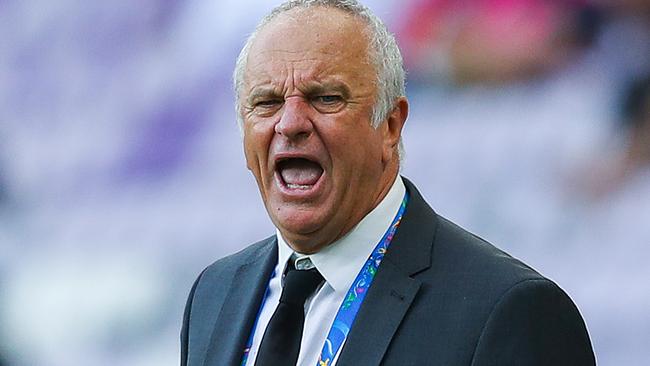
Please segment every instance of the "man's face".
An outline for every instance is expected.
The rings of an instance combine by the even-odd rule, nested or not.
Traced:
[[[395,147],[400,133],[384,125],[377,129],[371,126],[372,111],[376,98],[376,71],[367,56],[367,41],[360,21],[338,10],[319,7],[310,9],[295,9],[279,16],[261,31],[251,47],[240,97],[244,122],[244,149],[248,167],[255,177],[269,215],[284,237],[295,250],[305,253],[315,252],[342,236],[355,226],[384,196],[397,173],[398,165]]]

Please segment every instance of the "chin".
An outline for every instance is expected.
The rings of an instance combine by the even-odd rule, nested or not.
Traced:
[[[323,225],[318,221],[311,220],[307,218],[298,217],[294,217],[291,219],[281,218],[277,218],[277,225],[281,230],[282,232],[286,232],[293,236],[299,237],[303,237],[307,238],[311,237],[322,228]]]
[[[313,242],[322,230],[328,220],[325,219],[320,215],[303,210],[298,209],[296,210],[284,210],[287,211],[295,211],[293,212],[286,212],[276,211],[273,220],[275,224],[280,230],[284,237],[288,240],[309,242]]]

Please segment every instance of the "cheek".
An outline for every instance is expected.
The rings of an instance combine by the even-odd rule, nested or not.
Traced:
[[[365,126],[365,121],[361,121],[350,125],[348,128],[337,130],[334,137],[342,149],[350,153],[360,154],[365,155],[371,153],[378,147],[381,145],[379,131],[369,125]],[[359,125],[363,123],[363,126]]]
[[[364,170],[371,168],[367,166],[376,163],[379,165],[382,159],[382,146],[381,139],[377,131],[373,128],[369,126],[368,128],[348,129],[340,129],[332,131],[324,137],[325,143],[333,161],[336,170],[342,169],[351,174],[358,175],[364,173],[368,173]]]
[[[258,123],[246,122],[244,130],[244,136],[243,140],[244,152],[248,168],[255,173],[259,171],[264,167],[261,166],[267,162],[268,155],[271,142],[274,135],[272,125],[272,123],[256,122]]]

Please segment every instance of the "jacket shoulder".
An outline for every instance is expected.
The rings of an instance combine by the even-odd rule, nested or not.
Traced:
[[[199,278],[200,281],[205,277],[222,277],[225,275],[234,273],[241,265],[252,262],[267,254],[276,241],[275,236],[271,236],[252,244],[237,252],[224,257],[217,260],[205,268]]]
[[[181,334],[181,366],[191,364],[192,355],[199,358],[205,355],[214,326],[221,309],[225,302],[231,285],[239,269],[249,263],[257,262],[261,259],[267,259],[263,262],[269,262],[270,258],[269,253],[273,250],[275,243],[275,235],[266,239],[253,244],[238,252],[220,259],[205,268],[197,278],[188,297],[185,309]]]
[[[452,277],[479,284],[486,290],[492,290],[496,292],[502,292],[520,282],[530,280],[549,280],[525,263],[493,245],[482,238],[464,229],[442,217],[438,215],[438,226],[433,249],[433,267],[437,267]]]

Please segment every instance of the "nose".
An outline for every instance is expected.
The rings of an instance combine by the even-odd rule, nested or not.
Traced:
[[[287,98],[284,104],[282,114],[279,121],[275,124],[275,132],[280,135],[292,140],[304,138],[308,137],[313,131],[313,125],[310,116],[309,104],[301,98],[295,97],[293,98]]]

